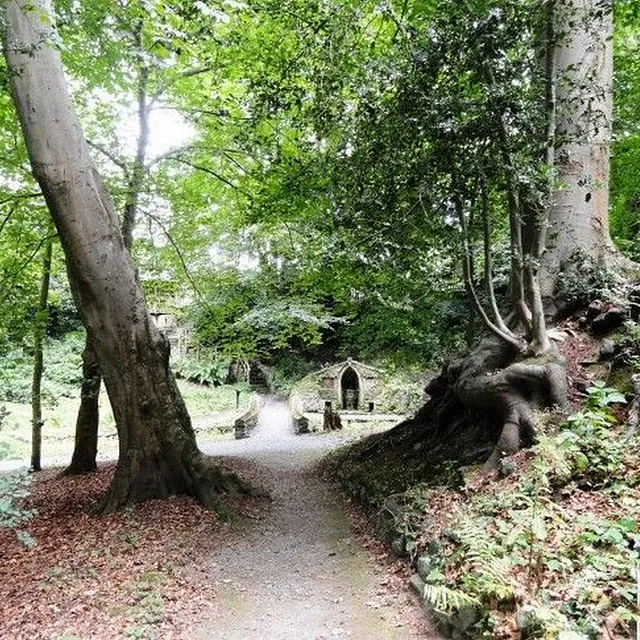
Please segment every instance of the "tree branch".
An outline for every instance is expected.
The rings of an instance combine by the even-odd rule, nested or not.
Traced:
[[[100,144],[87,139],[87,144],[101,153],[122,170],[126,177],[128,178],[129,174],[129,168],[125,160],[118,157],[106,148]]]
[[[156,224],[157,224],[172,246],[177,255],[184,273],[191,286],[198,297],[209,309],[210,307],[191,274],[184,257],[180,248],[162,221],[156,216],[148,211],[142,210],[143,213]]]
[[[194,144],[190,143],[179,147],[177,147],[157,156],[146,163],[145,168],[148,172],[152,167],[166,159],[171,158],[180,154],[191,150],[194,148]]]
[[[485,282],[493,315],[497,325],[502,331],[511,333],[508,328],[501,315],[496,299],[493,281],[493,268],[491,250],[491,224],[486,181],[483,176],[481,187],[481,210],[483,226],[484,254],[484,270]]]
[[[6,290],[0,300],[0,304],[4,303],[11,292],[19,274],[35,259],[43,245],[57,237],[56,233],[48,235],[41,239],[37,244],[34,250],[26,260],[21,264],[17,270],[12,273],[6,275],[0,282],[1,287],[5,282],[11,278],[13,278],[13,282]]]
[[[146,172],[146,156],[150,132],[149,120],[150,110],[148,99],[148,91],[150,70],[142,54],[142,21],[140,21],[136,30],[133,34],[138,52],[137,61],[137,102],[138,134],[136,144],[136,155],[127,180],[127,188],[121,227],[122,234],[125,246],[130,252],[133,242],[133,231],[135,226],[138,206]]]
[[[472,280],[469,239],[466,219],[461,200],[461,196],[455,179],[453,180],[454,190],[454,200],[456,209],[462,230],[464,251],[463,262],[463,274],[466,288],[475,309],[487,329],[506,343],[512,346],[519,352],[523,350],[521,342],[518,339],[508,328],[503,329],[493,322],[487,315],[479,299]]]
[[[227,151],[226,150],[222,150],[222,155],[226,158],[246,175],[250,172],[249,171]]]
[[[0,224],[0,235],[1,235],[4,228],[9,221],[16,210],[18,205],[18,203],[14,203],[11,207],[7,215],[5,216]]]
[[[211,169],[184,159],[179,157],[170,157],[169,159],[191,167],[197,170],[211,175],[234,189],[239,191],[251,199],[252,199],[251,194],[233,183],[233,182]]]
[[[206,66],[189,69],[182,72],[151,95],[149,102],[149,107],[151,108],[161,96],[165,94],[168,89],[184,79],[192,77],[211,71],[215,68],[213,65]]]
[[[551,347],[546,328],[546,323],[539,277],[539,271],[540,261],[545,251],[547,224],[547,210],[539,211],[532,209],[529,213],[529,219],[534,235],[530,256],[525,266],[528,286],[530,290],[532,313],[532,329],[531,350],[537,353],[546,351]],[[555,0],[549,0],[546,8],[545,41],[545,114],[546,118],[544,158],[548,172],[552,169],[555,159],[556,99],[556,70],[554,48],[556,36],[554,28],[555,12]],[[549,175],[547,197],[549,206],[552,200],[553,190],[553,179]]]
[[[42,192],[29,192],[25,193],[16,193],[6,197],[0,201],[0,206],[13,201],[22,199],[26,199],[43,197]]]
[[[518,182],[516,178],[516,170],[509,144],[509,138],[507,126],[505,120],[505,113],[503,109],[497,112],[499,147],[506,168],[507,196],[509,211],[511,258],[512,282],[515,288],[515,297],[514,306],[522,323],[527,331],[531,331],[531,313],[527,305],[524,284],[524,253],[522,237],[522,215]],[[484,57],[482,65],[487,80],[493,93],[498,94],[498,84],[493,70]],[[468,0],[462,0],[470,15],[474,13],[473,8]]]

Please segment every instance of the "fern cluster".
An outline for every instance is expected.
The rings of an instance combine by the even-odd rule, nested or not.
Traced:
[[[473,626],[464,630],[465,637],[492,637],[506,615],[514,615],[524,637],[571,640],[599,638],[606,618],[610,622],[613,611],[621,634],[633,629],[635,593],[634,568],[640,560],[640,489],[629,482],[629,473],[640,464],[639,439],[624,440],[608,405],[623,401],[623,396],[599,382],[589,388],[585,408],[554,429],[543,432],[517,480],[494,484],[477,494],[459,497],[464,507],[453,526],[438,537],[444,551],[430,560],[437,569],[427,576],[424,597],[433,610],[453,621],[470,608],[478,612]],[[581,502],[572,505],[572,497]]]

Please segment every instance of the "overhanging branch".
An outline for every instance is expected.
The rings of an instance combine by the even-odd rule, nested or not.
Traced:
[[[121,169],[127,178],[129,177],[129,168],[127,163],[124,159],[120,158],[114,154],[108,149],[99,143],[89,140],[87,140],[87,144],[101,153],[110,160],[110,161]]]
[[[232,181],[221,175],[212,169],[195,163],[180,157],[170,157],[171,160],[189,166],[194,169],[211,175],[220,181],[250,198],[252,198],[251,194],[232,182]]]

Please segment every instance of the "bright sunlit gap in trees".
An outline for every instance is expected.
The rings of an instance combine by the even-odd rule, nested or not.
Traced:
[[[194,142],[197,136],[195,128],[175,109],[166,105],[158,104],[151,109],[149,117],[149,125],[150,131],[147,154],[151,163],[155,159],[170,152],[184,147]],[[135,155],[137,142],[139,135],[139,125],[136,112],[137,107],[133,104],[123,112],[117,131],[119,138],[122,142],[124,152],[128,155]]]

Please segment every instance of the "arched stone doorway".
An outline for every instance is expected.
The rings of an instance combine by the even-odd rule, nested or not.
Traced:
[[[343,410],[358,410],[360,403],[360,384],[357,372],[350,366],[345,369],[340,379],[342,407]]]

